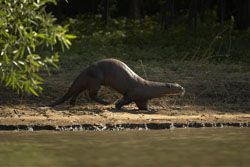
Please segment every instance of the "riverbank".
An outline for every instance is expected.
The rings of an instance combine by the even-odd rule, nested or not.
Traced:
[[[146,129],[167,129],[172,128],[201,127],[225,127],[229,126],[242,127],[250,127],[250,114],[234,113],[216,113],[213,111],[205,111],[202,113],[194,113],[194,111],[188,111],[188,105],[182,109],[173,107],[170,112],[165,112],[160,109],[154,112],[143,111],[135,110],[136,106],[133,104],[125,108],[128,110],[116,110],[113,105],[107,106],[103,106],[95,104],[90,104],[87,106],[71,107],[67,106],[51,108],[47,107],[31,107],[23,106],[7,107],[1,108],[0,119],[0,130],[26,130],[30,131],[39,130],[75,131],[80,130],[94,130],[98,131],[105,130],[122,130],[135,129],[139,130]],[[150,106],[156,110],[157,106]],[[171,113],[177,113],[172,115]],[[186,108],[186,111],[183,110]]]
[[[249,103],[250,91],[250,84],[248,66],[239,65],[209,64],[202,65],[196,62],[176,62],[168,63],[152,61],[146,62],[141,62],[125,61],[133,70],[141,76],[150,80],[166,82],[176,82],[182,85],[186,90],[184,97],[165,97],[151,100],[148,107],[153,110],[151,112],[138,110],[134,103],[123,107],[122,110],[116,110],[114,104],[122,96],[107,87],[102,87],[98,96],[113,104],[106,106],[100,105],[89,99],[87,93],[82,93],[77,100],[76,106],[72,107],[66,102],[53,108],[47,107],[37,107],[36,104],[45,104],[54,101],[62,96],[67,90],[71,83],[83,68],[87,67],[91,62],[77,66],[73,69],[63,68],[52,72],[52,74],[45,79],[43,94],[38,97],[17,95],[14,91],[1,87],[0,92],[1,96],[0,103],[0,129],[5,130],[10,130],[27,129],[34,130],[38,129],[53,130],[67,129],[72,130],[72,128],[78,129],[107,130],[124,129],[158,129],[174,127],[187,127],[242,126],[249,126],[250,120],[250,107]]]

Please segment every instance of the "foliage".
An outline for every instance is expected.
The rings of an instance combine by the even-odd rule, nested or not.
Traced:
[[[71,23],[70,30],[71,32],[79,36],[79,40],[74,43],[73,50],[77,55],[73,54],[70,58],[67,53],[63,58],[67,60],[61,63],[69,63],[68,59],[77,59],[77,63],[84,61],[89,57],[93,59],[98,59],[106,57],[111,57],[123,59],[142,60],[153,60],[169,62],[170,61],[189,61],[187,60],[197,61],[203,63],[209,61],[217,63],[238,62],[249,62],[249,58],[250,52],[248,43],[250,32],[240,32],[234,29],[234,20],[220,24],[215,21],[216,18],[212,16],[208,22],[200,23],[197,29],[193,30],[186,27],[186,20],[179,20],[166,30],[158,24],[160,16],[147,17],[139,20],[133,20],[122,17],[120,18],[110,18],[107,25],[104,24],[102,17],[98,15],[93,18],[91,18],[85,15],[81,15],[75,18],[68,18],[65,23]]]
[[[90,19],[84,15],[81,15],[76,18],[70,18],[64,21],[66,24],[69,23],[72,32],[76,34],[84,40],[95,43],[95,44],[100,45],[107,46],[111,45],[128,44],[137,45],[149,43],[152,38],[153,38],[155,31],[160,31],[160,27],[156,21],[152,18],[146,17],[142,20],[133,20],[123,17],[122,18],[110,19],[107,25],[104,24],[103,20],[101,15],[96,15],[94,19]]]
[[[0,0],[0,75],[2,83],[5,83],[5,86],[10,87],[20,92],[31,93],[38,96],[38,91],[42,90],[41,84],[43,79],[37,74],[41,68],[49,69],[50,65],[57,66],[55,64],[58,60],[58,54],[48,55],[44,56],[37,53],[40,48],[45,48],[54,51],[55,49],[55,45],[59,42],[63,51],[65,46],[68,49],[71,44],[70,39],[75,38],[75,36],[67,34],[68,28],[68,24],[63,27],[55,24],[55,19],[50,13],[46,13],[45,8],[46,4],[51,3],[56,4],[56,0]]]

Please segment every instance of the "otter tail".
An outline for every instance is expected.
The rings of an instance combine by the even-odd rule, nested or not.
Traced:
[[[73,87],[70,87],[68,91],[63,97],[52,103],[51,103],[44,106],[51,107],[55,107],[53,106],[58,105],[64,102],[70,98],[71,97],[72,97],[75,92],[75,90],[74,92],[71,88]]]
[[[79,75],[74,81],[70,87],[67,92],[63,97],[52,103],[43,105],[39,105],[37,106],[44,107],[55,107],[53,106],[58,105],[64,102],[76,94],[80,94],[78,93],[86,89],[85,82],[82,81],[83,79],[81,75]]]

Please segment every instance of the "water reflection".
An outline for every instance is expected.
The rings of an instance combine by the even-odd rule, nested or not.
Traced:
[[[0,167],[26,166],[24,167],[35,166],[89,166],[156,166],[250,166],[250,128],[201,128],[199,129],[191,128],[185,129],[164,130],[146,131],[111,131],[95,132],[91,131],[75,132],[58,132],[50,131],[28,132],[0,132]]]

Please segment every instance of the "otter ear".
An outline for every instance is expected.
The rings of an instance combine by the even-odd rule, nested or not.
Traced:
[[[171,88],[171,85],[167,83],[164,85],[168,88]]]

